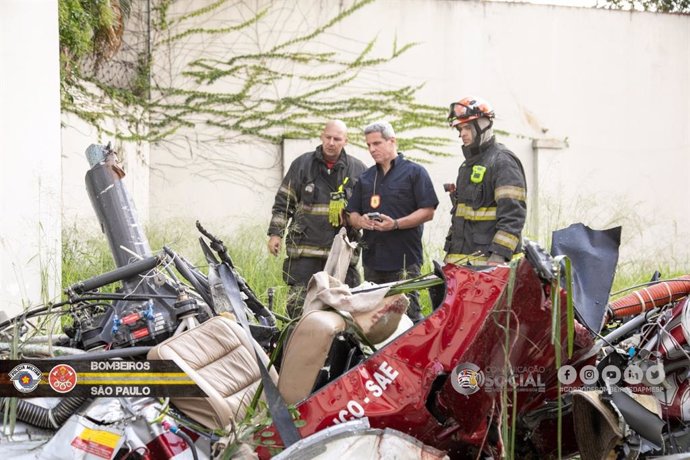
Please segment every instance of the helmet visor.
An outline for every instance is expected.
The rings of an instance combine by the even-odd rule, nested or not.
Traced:
[[[483,117],[490,119],[494,118],[494,113],[488,103],[478,99],[465,98],[459,102],[451,103],[448,118],[449,126],[454,127],[459,124],[464,123]]]
[[[470,121],[472,116],[481,115],[480,111],[475,107],[465,105],[460,102],[450,103],[450,110],[448,116],[448,121],[450,126],[454,127],[459,124],[468,121]]]

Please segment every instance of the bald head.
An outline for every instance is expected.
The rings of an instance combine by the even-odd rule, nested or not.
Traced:
[[[327,122],[324,128],[324,132],[325,131],[330,128],[334,128],[339,130],[343,132],[343,133],[347,133],[347,128],[346,124],[342,120],[336,119]]]
[[[347,126],[342,120],[329,120],[326,124],[320,138],[322,142],[322,147],[324,159],[328,161],[334,161],[338,159],[344,147],[347,143]]]

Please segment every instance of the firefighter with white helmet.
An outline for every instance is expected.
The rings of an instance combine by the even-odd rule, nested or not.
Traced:
[[[508,261],[521,249],[522,232],[526,217],[526,181],[523,167],[517,156],[506,147],[496,141],[493,131],[494,110],[488,102],[476,97],[467,97],[451,104],[448,119],[449,125],[458,131],[463,144],[462,149],[465,159],[459,169],[456,183],[446,187],[453,203],[451,225],[444,248],[446,252],[445,263],[485,262],[500,263]]]

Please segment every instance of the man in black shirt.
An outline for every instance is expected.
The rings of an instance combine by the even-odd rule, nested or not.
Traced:
[[[377,122],[366,127],[364,131],[369,152],[376,164],[364,172],[356,183],[346,209],[351,225],[364,230],[362,242],[364,275],[365,279],[379,284],[419,276],[423,259],[422,243],[423,223],[432,220],[438,201],[429,174],[421,165],[411,162],[398,152],[394,129],[388,122]],[[418,294],[412,296],[408,314],[414,322],[422,319]]]

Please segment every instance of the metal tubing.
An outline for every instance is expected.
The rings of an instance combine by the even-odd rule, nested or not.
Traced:
[[[659,308],[640,314],[624,324],[617,329],[605,336],[605,340],[601,339],[596,342],[593,348],[597,350],[608,344],[613,344],[626,335],[638,328],[643,324],[648,321],[648,316],[656,313]]]
[[[77,294],[81,294],[106,285],[110,284],[114,282],[126,280],[147,272],[156,267],[160,262],[160,256],[152,256],[121,267],[111,271],[74,284],[67,289]]]

